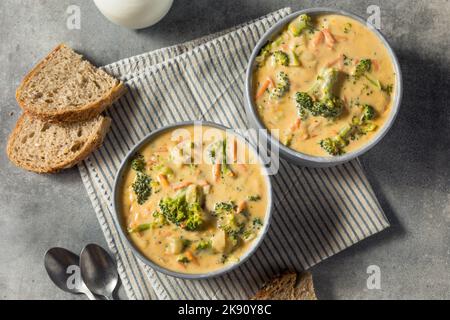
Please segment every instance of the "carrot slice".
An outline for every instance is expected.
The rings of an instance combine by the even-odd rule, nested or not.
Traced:
[[[312,41],[313,47],[317,47],[323,40],[324,39],[324,35],[322,31],[319,31],[314,37]]]
[[[158,181],[162,186],[167,187],[171,184],[169,182],[166,175],[162,174],[158,174]]]
[[[230,169],[227,174],[227,176],[231,177],[235,177],[237,175]]]
[[[372,60],[372,64],[373,66],[375,71],[377,71],[381,68],[380,67],[378,60],[372,59],[371,62]]]
[[[263,83],[259,89],[258,90],[256,94],[256,99],[260,98],[269,87],[270,86],[272,85],[273,87],[273,81],[269,76]]]
[[[325,41],[328,47],[332,48],[336,42],[335,38],[333,36],[329,30],[330,29],[323,29],[322,31],[324,35],[325,39]]]
[[[176,191],[187,187],[188,186],[192,184],[192,182],[184,181],[186,182],[177,183],[179,184],[172,185],[172,189]]]
[[[243,212],[247,207],[247,203],[246,201],[242,201],[238,204],[237,211],[235,212],[239,213]]]
[[[213,170],[212,174],[213,172],[214,181],[217,182],[220,180],[221,164],[219,163],[217,163],[213,165]]]
[[[188,250],[185,254],[188,259],[192,262],[196,264],[198,264],[198,260],[197,259],[192,252]]]
[[[233,140],[233,162],[236,162],[237,160],[237,141],[235,137]]]
[[[299,129],[301,124],[301,119],[299,118],[297,118],[293,124],[292,124],[290,128],[292,130],[290,131],[295,131]]]

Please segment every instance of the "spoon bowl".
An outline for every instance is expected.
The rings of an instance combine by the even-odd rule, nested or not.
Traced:
[[[86,285],[93,293],[104,296],[108,299],[113,300],[113,293],[117,285],[119,279],[115,263],[110,254],[101,247],[95,244],[87,244],[82,251],[80,257],[80,269],[81,275]]]
[[[58,287],[63,291],[75,294],[86,294],[90,300],[97,300],[89,290],[83,281],[80,273],[79,264],[79,256],[69,250],[62,248],[56,247],[48,250],[45,255],[44,260],[45,268],[50,278],[54,283]]]

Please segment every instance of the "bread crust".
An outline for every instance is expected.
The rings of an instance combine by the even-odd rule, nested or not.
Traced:
[[[26,75],[20,84],[16,91],[16,99],[20,107],[31,116],[36,117],[49,122],[76,122],[91,119],[104,111],[109,106],[117,100],[125,93],[126,89],[125,85],[119,81],[117,85],[106,95],[94,102],[72,110],[43,110],[32,105],[30,105],[20,98],[24,89],[28,83],[46,64],[52,57],[58,53],[58,51],[67,46],[64,44],[59,44]]]
[[[303,272],[299,274],[296,272],[291,272],[287,271],[273,278],[260,289],[251,300],[278,300],[282,299],[293,300],[317,300],[317,297],[315,293],[312,275],[310,272]],[[280,294],[279,290],[283,290],[282,294]]]
[[[21,168],[38,173],[55,173],[63,169],[71,168],[84,159],[102,144],[103,140],[107,133],[111,123],[111,119],[108,117],[101,116],[100,123],[97,129],[88,139],[76,156],[68,158],[64,161],[53,166],[44,167],[34,166],[21,161],[15,155],[13,148],[14,144],[19,132],[22,130],[22,126],[28,114],[24,113],[19,118],[8,140],[7,147],[7,155],[11,162]]]

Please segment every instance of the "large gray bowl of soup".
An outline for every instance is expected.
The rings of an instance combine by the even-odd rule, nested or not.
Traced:
[[[264,133],[272,143],[278,146],[282,157],[295,164],[314,167],[327,167],[343,163],[362,155],[378,143],[385,135],[393,124],[399,110],[402,94],[402,80],[401,71],[396,57],[391,47],[379,31],[365,23],[363,19],[353,14],[339,10],[324,8],[317,8],[300,11],[292,14],[277,23],[265,33],[256,46],[251,56],[246,75],[246,86],[245,91],[246,109],[250,122],[255,128],[264,129]]]
[[[208,122],[196,122],[190,121],[167,126],[153,132],[140,141],[128,154],[123,161],[115,179],[113,195],[113,206],[121,234],[135,253],[142,261],[156,270],[168,275],[188,279],[201,279],[217,276],[236,268],[250,257],[261,243],[269,227],[272,208],[272,193],[270,176],[255,148],[243,138],[221,125]]]

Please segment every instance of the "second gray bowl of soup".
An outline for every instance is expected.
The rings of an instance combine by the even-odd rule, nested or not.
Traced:
[[[217,124],[206,122],[184,122],[154,131],[135,146],[123,161],[116,177],[114,188],[114,209],[120,225],[120,231],[138,257],[148,265],[159,271],[172,276],[188,279],[199,279],[217,276],[234,269],[250,257],[262,241],[269,227],[272,207],[272,194],[270,178],[255,149],[237,134],[224,135],[227,128]],[[211,163],[185,164],[178,158],[180,149],[197,147],[202,143],[205,157],[211,157]],[[194,125],[202,125],[201,134],[207,136],[200,142],[194,138],[195,132]],[[220,153],[228,151],[228,161],[219,161]],[[237,150],[246,157],[246,162],[237,159]],[[147,194],[142,185],[151,186],[151,191]]]
[[[273,26],[260,40],[252,53],[246,75],[246,107],[249,118],[254,127],[278,131],[268,135],[269,141],[279,146],[281,156],[298,165],[317,167],[331,166],[346,162],[359,156],[366,152],[380,141],[391,127],[398,112],[402,94],[402,77],[396,56],[383,36],[377,30],[368,27],[362,19],[348,12],[325,8],[317,8],[296,12],[283,19]],[[295,36],[296,28],[303,22],[298,18],[305,15],[310,17],[309,26]],[[362,72],[361,65],[369,68]],[[373,118],[366,117],[365,114],[372,114]],[[304,99],[306,93],[310,100]]]

